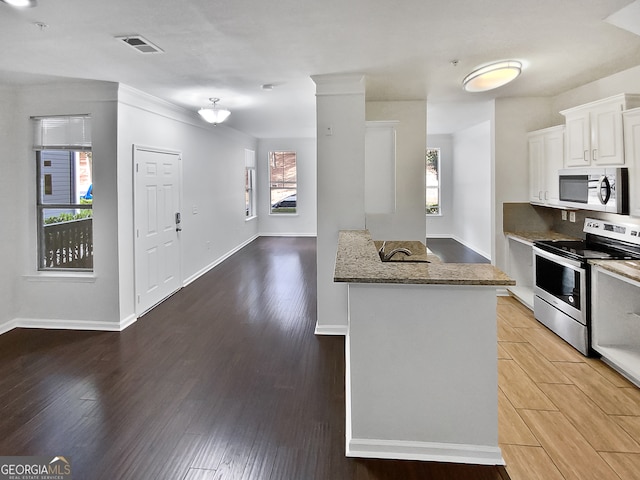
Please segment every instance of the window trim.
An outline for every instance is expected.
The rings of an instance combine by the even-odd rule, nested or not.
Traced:
[[[298,163],[297,152],[293,150],[278,149],[280,150],[273,150],[269,151],[267,160],[268,166],[269,197],[268,211],[270,216],[279,217],[291,217],[299,215],[298,185]],[[288,207],[296,209],[291,212],[274,212],[272,196],[272,191],[274,188],[271,180],[272,164],[272,155],[276,154],[293,154],[295,162],[295,183],[296,207]],[[282,183],[284,189],[284,177]]]
[[[95,266],[92,259],[92,267],[88,268],[74,268],[48,267],[42,264],[45,259],[44,236],[44,211],[56,209],[75,210],[91,210],[91,216],[93,222],[93,200],[91,204],[73,203],[44,203],[42,196],[42,187],[41,183],[42,173],[42,161],[41,156],[43,151],[63,151],[75,154],[82,153],[92,153],[85,148],[81,149],[71,148],[66,149],[58,148],[54,149],[44,148],[38,148],[36,151],[36,242],[37,248],[36,269],[40,274],[44,273],[57,274],[68,272],[75,274],[93,274]],[[91,227],[93,233],[93,223]]]
[[[247,166],[245,168],[245,220],[248,221],[257,218],[257,214],[256,201],[257,197],[256,193],[256,180],[257,172],[255,167]],[[247,206],[246,199],[247,199],[246,195],[249,194],[249,201]],[[249,186],[246,184],[249,183]]]
[[[437,147],[427,147],[425,154],[425,215],[428,217],[435,217],[443,215],[442,208],[442,152],[441,148]],[[429,153],[429,151],[437,151],[437,175],[438,185],[429,187],[426,183],[427,163],[427,156]],[[427,206],[426,202],[427,198],[427,192],[430,190],[436,190],[438,199],[438,211],[435,213],[427,213]]]

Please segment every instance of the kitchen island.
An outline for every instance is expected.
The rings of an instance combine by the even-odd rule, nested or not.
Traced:
[[[504,465],[498,442],[496,287],[515,283],[505,274],[489,264],[458,264],[434,262],[382,262],[369,232],[361,230],[339,232],[334,281],[348,283],[349,315],[346,343],[346,455],[356,457],[386,458],[495,465]]]

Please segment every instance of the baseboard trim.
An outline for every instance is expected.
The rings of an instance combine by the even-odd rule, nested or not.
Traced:
[[[314,334],[317,335],[331,335],[346,336],[348,327],[345,325],[320,325],[316,323]]]
[[[346,457],[353,457],[389,459],[412,460],[457,463],[485,465],[505,465],[500,448],[491,446],[447,443],[366,439],[348,438]]]
[[[124,330],[130,326],[138,320],[138,318],[135,314],[131,314],[130,316],[120,321],[120,331]]]
[[[317,237],[317,233],[294,233],[296,232],[288,233],[279,233],[276,232],[272,233],[260,233],[259,236],[266,237]]]
[[[220,264],[229,257],[243,248],[248,245],[255,240],[260,236],[256,234],[250,238],[246,241],[240,244],[223,255],[217,259],[194,274],[183,280],[183,287],[187,286]]]
[[[455,235],[438,234],[434,235],[426,236],[427,244],[429,238],[440,239],[445,239],[449,238],[454,240],[473,251],[477,254],[480,255],[490,261],[491,261],[491,255],[487,253],[483,252]]]
[[[121,322],[116,323],[112,322],[81,320],[47,319],[18,318],[14,320],[15,324],[14,328],[27,328],[50,329],[78,330],[101,331],[110,331],[119,332],[134,322],[138,318],[134,316],[132,321],[130,317]]]
[[[501,287],[500,287],[496,289],[496,294],[498,297],[505,296],[511,296],[507,288]]]
[[[16,328],[16,323],[15,318],[14,320],[10,320],[2,324],[0,324],[0,335],[10,331],[15,328]]]

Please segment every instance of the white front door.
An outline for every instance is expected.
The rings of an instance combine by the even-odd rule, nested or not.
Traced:
[[[138,146],[134,146],[134,156],[135,268],[136,314],[141,315],[169,296],[181,287],[180,223],[180,188],[181,182],[180,153]]]

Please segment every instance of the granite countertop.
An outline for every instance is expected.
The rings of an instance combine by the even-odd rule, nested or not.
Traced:
[[[471,285],[500,286],[515,285],[515,281],[509,277],[504,272],[489,264],[469,264],[447,263],[436,261],[430,263],[396,262],[381,262],[373,240],[367,230],[339,231],[338,244],[334,277],[334,282],[361,283],[422,284],[447,285]]]
[[[578,238],[568,235],[560,233],[553,231],[517,231],[513,232],[509,231],[505,231],[504,234],[527,243],[532,243],[536,241],[543,240],[579,240]]]
[[[589,263],[600,267],[605,270],[613,272],[636,282],[640,282],[640,260],[589,260]]]

